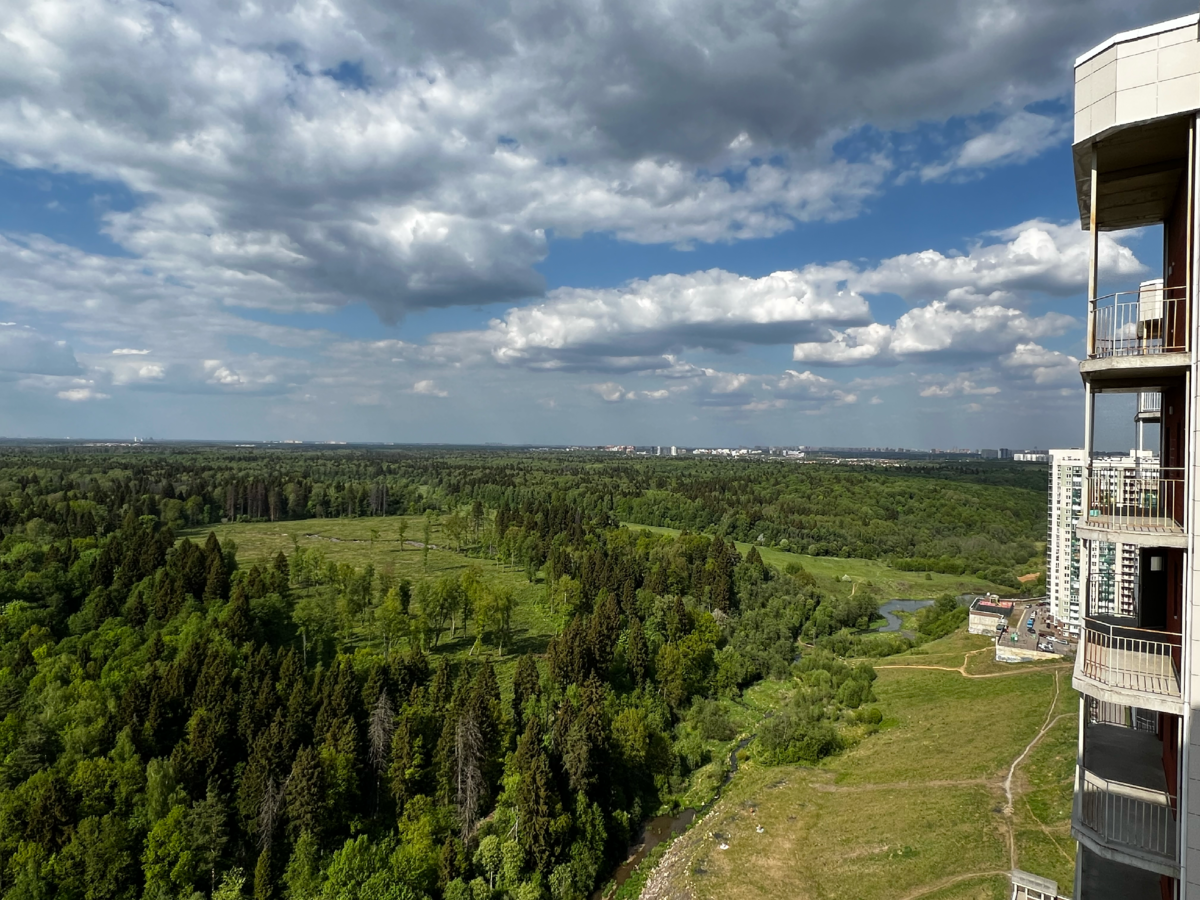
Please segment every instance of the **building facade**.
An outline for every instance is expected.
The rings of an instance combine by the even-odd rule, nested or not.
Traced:
[[[1193,15],[1113,37],[1076,60],[1074,170],[1082,226],[1091,238],[1085,357],[1080,365],[1085,401],[1078,537],[1080,642],[1071,683],[1081,694],[1072,831],[1078,843],[1074,900],[1109,898],[1200,898],[1200,733],[1195,733],[1194,702],[1200,702],[1200,629],[1195,602],[1197,461],[1194,436],[1200,390],[1197,386],[1197,321],[1194,283],[1197,266],[1197,131],[1200,108],[1200,17]],[[1139,422],[1159,421],[1156,459],[1123,466],[1092,454],[1096,395],[1111,392],[1157,396],[1157,410],[1139,401]],[[1161,276],[1125,292],[1105,293],[1099,283],[1099,232],[1161,225]],[[1134,563],[1138,571],[1129,595],[1121,594],[1103,568]]]
[[[1082,512],[1082,496],[1085,473],[1083,451],[1074,449],[1050,450],[1049,473],[1046,584],[1051,613],[1057,623],[1078,635],[1081,619],[1079,611],[1081,560],[1077,528]]]
[[[1087,560],[1083,559],[1084,546],[1079,538],[1078,527],[1083,517],[1083,497],[1088,468],[1083,451],[1078,449],[1048,450],[1050,465],[1048,486],[1047,595],[1054,621],[1074,635],[1079,635],[1082,622],[1082,571],[1089,573],[1094,605],[1111,614],[1131,615],[1136,605],[1139,556],[1137,545],[1121,540],[1119,535],[1113,535],[1114,540],[1092,540],[1086,546]],[[1093,465],[1102,465],[1113,481],[1108,487],[1138,483],[1132,476],[1152,477],[1158,466],[1157,458],[1151,450],[1137,450],[1126,456],[1093,456]]]
[[[1049,462],[1049,455],[1048,451],[1018,451],[1013,454],[1013,461],[1020,462],[1042,463],[1044,464]]]
[[[994,637],[1006,626],[1015,606],[1012,601],[1001,601],[997,599],[978,598],[970,604],[968,616],[968,629],[969,633]]]

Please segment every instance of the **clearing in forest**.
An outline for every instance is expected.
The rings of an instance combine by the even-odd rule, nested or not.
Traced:
[[[930,599],[946,593],[993,592],[1004,595],[1013,593],[1010,589],[967,575],[962,576],[933,573],[911,572],[891,568],[885,561],[822,556],[811,556],[768,547],[760,547],[759,552],[765,562],[782,570],[790,563],[798,563],[806,570],[821,580],[823,589],[841,583],[848,594],[856,584],[871,582],[885,599]],[[662,534],[679,535],[680,529],[627,523],[622,523],[632,530],[646,530]],[[737,549],[744,557],[753,545],[743,542],[735,542]],[[849,581],[841,581],[848,576]]]
[[[524,571],[491,559],[471,557],[455,551],[455,540],[443,534],[438,525],[433,525],[428,556],[423,551],[424,516],[377,517],[315,519],[223,524],[188,530],[179,534],[202,544],[211,530],[222,543],[234,540],[240,567],[268,563],[281,551],[290,556],[296,548],[320,551],[329,561],[361,568],[372,564],[377,573],[415,581],[447,575],[459,576],[466,568],[478,567],[484,580],[512,588],[516,601],[512,619],[512,638],[499,659],[491,647],[477,647],[475,629],[470,625],[451,639],[446,632],[433,652],[481,658],[481,654],[493,660],[502,686],[507,690],[517,657],[526,652],[543,653],[559,624],[546,608],[544,585],[531,583]],[[364,628],[356,631],[353,646],[372,646],[382,652],[383,640]],[[400,538],[400,523],[404,522],[404,542]],[[298,589],[299,594],[316,589]]]

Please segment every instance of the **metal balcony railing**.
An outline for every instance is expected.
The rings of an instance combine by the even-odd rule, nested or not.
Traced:
[[[1092,324],[1089,357],[1093,359],[1160,354],[1187,351],[1187,292],[1185,286],[1163,287],[1161,280],[1144,283],[1138,291],[1119,292],[1098,298],[1091,303]]]
[[[1152,415],[1161,413],[1162,401],[1162,397],[1161,392],[1138,392],[1137,415],[1147,414]]]
[[[1179,666],[1181,647],[1181,634],[1114,625],[1088,617],[1084,621],[1081,650],[1082,656],[1082,675],[1110,687],[1174,699],[1180,699]]]
[[[1185,503],[1185,482],[1183,468],[1161,468],[1155,464],[1131,466],[1109,466],[1094,463],[1090,468],[1088,482],[1088,526],[1117,530],[1182,534]]]
[[[1110,570],[1101,575],[1087,575],[1087,609],[1084,616],[1119,616],[1135,619],[1138,615],[1138,592],[1136,592],[1136,569],[1123,564],[1119,558],[1106,564],[1102,561],[1101,566]]]
[[[1090,725],[1113,725],[1143,733],[1156,734],[1158,730],[1158,713],[1151,711],[1143,710],[1135,707],[1103,701],[1095,697],[1085,696],[1086,708],[1086,722]]]
[[[1174,810],[1175,796],[1166,793],[1102,778],[1085,769],[1081,769],[1080,820],[1078,824],[1092,832],[1107,845],[1139,851],[1172,864],[1178,864],[1178,844]]]

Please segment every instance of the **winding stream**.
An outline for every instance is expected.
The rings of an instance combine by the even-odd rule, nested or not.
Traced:
[[[722,792],[738,769],[737,754],[752,741],[757,734],[752,734],[738,741],[730,754],[730,766],[714,797],[701,808],[685,808],[671,815],[655,816],[646,822],[627,860],[618,867],[611,878],[611,888],[606,892],[603,887],[593,893],[592,900],[600,900],[616,891],[630,876],[636,868],[656,846],[683,833],[696,818],[719,800]],[[769,718],[772,713],[767,713],[763,718]]]
[[[878,612],[887,619],[887,624],[874,630],[881,633],[899,631],[902,623],[901,618],[894,613],[897,611],[912,612],[930,605],[935,601],[929,600],[910,600],[894,599],[882,604]]]

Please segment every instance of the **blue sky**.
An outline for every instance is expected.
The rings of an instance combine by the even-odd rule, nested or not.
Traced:
[[[1192,12],[1190,2],[1148,3],[918,0],[898,9],[866,0],[502,3],[349,0],[168,5],[136,0],[47,0],[0,9],[0,435],[436,442],[882,445],[916,447],[1070,446],[1079,443],[1086,244],[1074,199],[1070,150],[1071,60],[1115,32]],[[1101,289],[1116,291],[1158,274],[1158,229],[1104,237]],[[1128,443],[1124,409],[1103,411],[1109,443]]]

